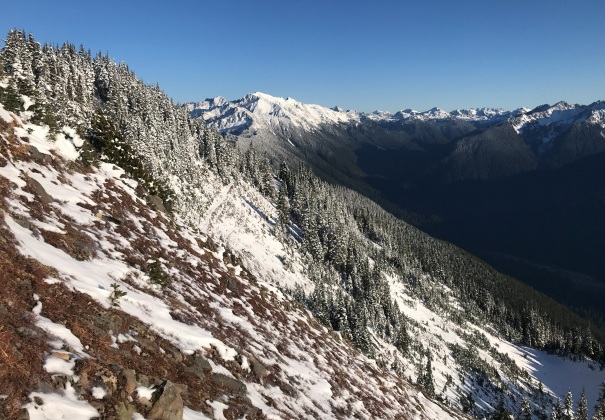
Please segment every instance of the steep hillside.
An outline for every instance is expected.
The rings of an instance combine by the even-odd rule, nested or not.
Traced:
[[[18,300],[22,312],[11,319],[9,339],[27,333],[37,321],[67,342],[69,355],[52,355],[37,365],[29,363],[45,348],[45,335],[34,347],[6,346],[4,357],[15,371],[3,371],[12,387],[3,400],[14,411],[24,402],[31,413],[43,413],[60,400],[62,408],[78,406],[90,417],[92,410],[76,396],[86,397],[93,409],[109,413],[136,411],[151,418],[153,410],[179,409],[178,396],[193,411],[183,409],[184,416],[247,417],[300,418],[361,418],[456,417],[456,409],[476,416],[522,409],[549,412],[556,397],[572,386],[576,395],[585,387],[592,402],[603,376],[595,362],[604,359],[602,339],[589,324],[546,297],[501,274],[452,245],[435,240],[389,214],[368,199],[345,188],[326,183],[302,166],[292,169],[283,161],[276,172],[265,156],[253,147],[240,152],[198,118],[193,120],[156,87],[143,84],[127,67],[68,45],[44,48],[15,30],[0,55],[4,71],[0,94],[13,114],[4,111],[2,174],[8,271],[24,273],[8,278],[29,278],[32,285],[11,280],[11,296],[3,305],[11,309]],[[76,324],[65,315],[70,304],[44,292],[45,284],[62,289],[55,295],[82,297],[89,310],[75,304]],[[102,364],[109,359],[106,373],[91,368],[81,375],[72,375],[87,358]],[[57,397],[50,379],[56,374],[63,391]],[[150,386],[170,379],[152,396]],[[144,354],[163,355],[143,365]],[[100,377],[89,389],[87,381],[91,373]],[[165,360],[175,362],[160,369]]]
[[[83,141],[75,134],[69,139],[63,133],[53,142],[46,141],[47,129],[20,121],[0,107],[2,161],[0,165],[2,249],[2,364],[0,388],[4,394],[1,417],[16,418],[22,403],[32,419],[66,415],[82,418],[129,418],[137,413],[148,418],[279,418],[321,418],[338,417],[383,418],[457,418],[462,416],[427,399],[420,391],[356,351],[338,335],[317,323],[306,311],[267,282],[257,279],[238,259],[198,231],[150,207],[149,198],[122,169],[105,162],[95,168],[74,160]],[[263,225],[259,219],[248,225]]]

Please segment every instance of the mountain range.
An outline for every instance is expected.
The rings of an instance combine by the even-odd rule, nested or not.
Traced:
[[[156,86],[143,84],[127,66],[71,45],[43,46],[21,31],[11,31],[0,54],[0,278],[0,417],[40,419],[63,417],[88,419],[377,418],[392,419],[505,418],[513,413],[528,419],[576,412],[598,416],[605,413],[604,375],[605,335],[594,325],[543,294],[502,273],[453,244],[433,238],[347,186],[376,195],[380,191],[369,183],[355,144],[379,151],[402,144],[402,151],[433,150],[451,143],[450,136],[480,135],[470,121],[417,119],[400,126],[392,119],[322,108],[257,94],[245,99],[246,111],[222,102],[234,131],[223,136],[203,118],[192,117],[195,108],[177,105]],[[410,181],[410,185],[448,185],[429,173]],[[400,133],[422,133],[402,139]],[[377,196],[396,210],[397,204]],[[254,122],[257,111],[264,117]]]
[[[377,111],[369,114],[321,107],[259,93],[230,102],[221,97],[184,105],[193,117],[201,117],[244,150],[252,144],[276,160],[306,162],[321,178],[346,185],[378,201],[386,208],[434,236],[450,241],[487,260],[499,269],[520,279],[557,299],[603,327],[605,312],[600,302],[605,298],[605,212],[605,173],[603,169],[605,146],[605,102],[600,101],[587,105],[572,105],[565,102],[511,111],[489,108],[446,111],[436,108],[422,112],[407,109],[393,113]]]

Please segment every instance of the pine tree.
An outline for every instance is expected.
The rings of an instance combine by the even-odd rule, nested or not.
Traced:
[[[9,81],[8,86],[5,88],[0,87],[0,101],[3,105],[5,109],[14,113],[18,113],[21,109],[21,102],[19,94],[18,89],[13,78],[10,78]]]
[[[561,420],[563,417],[563,409],[561,403],[560,398],[557,398],[557,400],[551,411],[550,420]]]
[[[571,390],[572,389],[568,389],[565,399],[564,405],[562,409],[562,415],[561,419],[564,420],[574,420],[575,418],[574,412],[573,409],[573,398]]]
[[[597,401],[597,403],[595,406],[595,410],[593,415],[592,420],[605,420],[605,381],[601,384],[599,394]]]
[[[497,406],[494,412],[492,412],[489,418],[491,420],[511,420],[512,416],[512,413],[507,409],[505,404],[504,397],[501,395]]]
[[[518,420],[532,420],[532,412],[530,404],[527,398],[525,396],[522,400],[519,413],[518,416]]]
[[[435,389],[433,376],[432,365],[432,357],[430,352],[428,352],[427,357],[427,362],[423,370],[421,370],[418,381],[419,385],[425,390],[430,397],[435,397]]]
[[[548,420],[548,415],[546,409],[544,405],[542,405],[538,413],[537,418],[539,420]]]
[[[583,388],[578,404],[577,409],[576,420],[588,420],[588,406],[585,391]]]

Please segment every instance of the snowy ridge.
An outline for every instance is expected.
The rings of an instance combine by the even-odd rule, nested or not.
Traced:
[[[281,98],[258,92],[247,95],[241,99],[233,101],[228,101],[224,98],[220,97],[186,105],[188,111],[194,115],[202,115],[207,122],[222,132],[227,132],[247,128],[251,130],[275,130],[279,128],[286,130],[291,127],[300,128],[306,131],[314,131],[324,124],[337,124],[359,120],[357,113],[330,109],[317,105],[301,103],[291,98]]]
[[[230,101],[220,96],[200,102],[185,104],[186,109],[194,116],[203,115],[204,120],[208,122],[211,126],[223,132],[229,132],[240,131],[245,129],[256,130],[268,129],[273,130],[281,125],[286,125],[310,131],[318,128],[325,124],[357,123],[364,119],[379,122],[383,121],[410,120],[426,121],[437,120],[460,120],[476,122],[502,121],[530,110],[526,108],[522,108],[512,111],[494,108],[481,108],[459,109],[449,112],[436,107],[426,111],[418,111],[411,109],[404,109],[393,113],[386,111],[375,111],[371,113],[364,113],[351,110],[347,111],[339,107],[328,108],[318,105],[304,104],[291,98],[286,99],[272,96],[261,92],[257,92],[247,95],[242,99]]]
[[[203,116],[204,120],[213,127],[224,133],[230,132],[238,134],[245,130],[252,132],[258,131],[283,132],[299,128],[305,131],[311,131],[319,129],[322,125],[333,124],[358,123],[365,119],[377,122],[386,121],[408,120],[427,121],[448,119],[481,122],[502,120],[521,113],[526,110],[507,111],[493,108],[476,108],[455,110],[450,113],[437,107],[422,112],[411,109],[406,109],[393,113],[386,111],[376,111],[372,113],[363,113],[351,110],[347,111],[339,107],[328,108],[318,105],[304,104],[291,98],[280,98],[259,92],[247,95],[239,100],[230,101],[220,96],[200,102],[185,104],[186,109],[194,116]]]
[[[605,101],[598,101],[588,105],[569,104],[566,102],[562,101],[552,106],[548,105],[544,105],[530,111],[525,112],[521,115],[510,120],[517,133],[521,133],[526,129],[548,126],[567,126],[584,122],[591,124],[598,124],[605,128]]]

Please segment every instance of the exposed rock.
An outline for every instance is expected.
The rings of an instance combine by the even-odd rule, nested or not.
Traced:
[[[143,386],[148,387],[150,382],[148,377],[147,375],[137,374],[137,382]]]
[[[26,181],[28,185],[39,198],[43,205],[48,205],[54,201],[53,197],[45,191],[43,187],[38,181],[31,177],[27,177]]]
[[[147,353],[154,354],[159,352],[160,350],[159,346],[153,341],[147,338],[142,336],[138,336],[137,339],[138,342],[140,347],[144,349]]]
[[[110,314],[108,315],[101,315],[96,318],[99,324],[105,326],[107,331],[111,331],[116,334],[120,331],[123,324],[123,321],[121,317],[115,314]]]
[[[106,221],[108,221],[117,225],[121,225],[123,221],[110,215],[100,210],[96,212],[95,216],[100,219]]]
[[[133,393],[137,386],[136,375],[135,370],[131,369],[127,369],[121,368],[118,377],[118,385],[124,389],[128,395]]]
[[[155,195],[149,195],[148,199],[153,208],[158,211],[166,214],[168,212],[165,207],[163,201],[159,196]]]
[[[147,415],[147,419],[152,420],[167,420],[182,419],[184,406],[183,405],[183,400],[175,384],[170,381],[164,381],[155,391],[152,398],[153,406]]]
[[[119,402],[115,407],[116,415],[116,420],[131,420],[133,415],[135,412],[135,408],[131,405],[127,403],[123,402]]]
[[[225,388],[238,394],[242,395],[246,394],[247,390],[246,385],[242,382],[236,379],[232,378],[220,373],[213,373],[211,377],[212,382],[216,384],[217,386]]]
[[[33,160],[44,165],[46,165],[52,163],[52,156],[44,153],[41,153],[35,146],[29,145],[28,147],[30,156]]]
[[[53,356],[63,360],[68,361],[70,360],[71,356],[69,353],[58,351],[54,351],[50,354]]]
[[[199,355],[194,355],[193,362],[192,366],[186,368],[186,370],[192,373],[201,379],[205,379],[208,374],[213,370],[210,364],[206,359]]]
[[[177,348],[169,346],[165,348],[166,353],[172,357],[175,361],[179,363],[183,361],[183,356],[180,350]]]
[[[268,372],[265,366],[255,358],[251,357],[249,357],[251,364],[252,368],[252,372],[257,379],[260,380],[267,376]]]
[[[291,385],[287,383],[281,383],[280,386],[283,392],[290,396],[294,397],[298,394],[295,388]]]
[[[14,420],[30,420],[30,416],[28,411],[24,409],[22,409],[19,413],[17,418]]]
[[[24,217],[19,215],[15,215],[14,218],[15,222],[19,224],[21,226],[29,230],[32,230],[32,225],[31,221]]]

